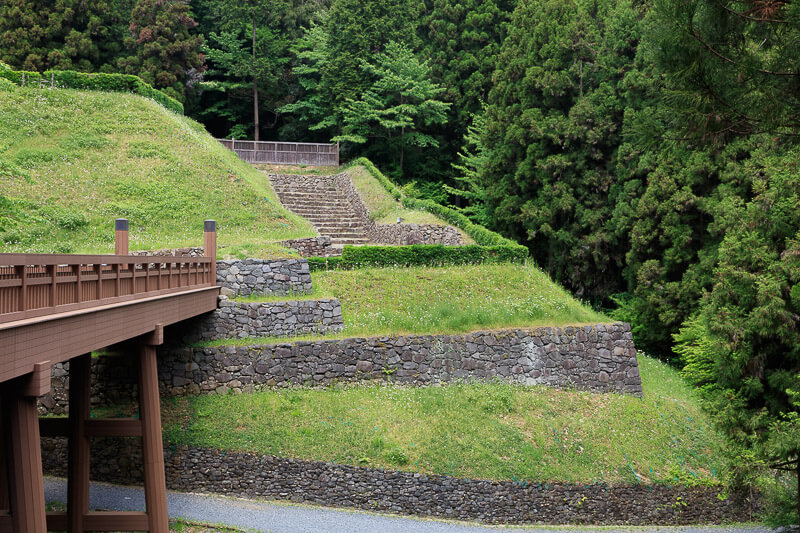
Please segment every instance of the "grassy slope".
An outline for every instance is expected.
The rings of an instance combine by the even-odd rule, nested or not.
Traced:
[[[405,223],[412,224],[422,224],[449,225],[431,213],[422,211],[407,209],[394,199],[386,190],[370,173],[367,169],[360,165],[349,167],[348,171],[355,186],[368,209],[372,218],[378,223],[385,224],[391,224],[396,223],[398,217],[403,218]],[[474,240],[459,229],[465,244],[474,244]]]
[[[202,220],[209,218],[218,220],[221,254],[257,256],[273,248],[266,241],[315,235],[309,223],[282,208],[264,175],[240,160],[209,136],[200,124],[169,112],[153,102],[138,96],[113,93],[18,88],[0,95],[0,196],[7,217],[0,216],[0,252],[18,251],[107,253],[113,250],[113,218],[126,217],[131,221],[130,249],[151,249],[202,244]]]
[[[477,478],[509,480],[628,483],[646,482],[678,484],[715,483],[719,472],[725,468],[717,453],[723,442],[702,413],[693,392],[673,370],[649,357],[639,356],[645,398],[496,384],[460,384],[425,388],[376,385],[314,389],[275,390],[247,395],[209,396],[169,399],[165,406],[165,434],[168,442],[342,463]]]
[[[399,334],[452,333],[523,326],[555,325],[609,322],[608,318],[576,301],[569,293],[554,283],[540,270],[532,265],[492,264],[443,267],[383,268],[369,268],[354,270],[315,272],[312,276],[316,296],[340,298],[345,326],[339,337],[388,335]],[[239,344],[254,343],[253,338],[234,341]],[[233,341],[216,341],[209,344],[222,345]],[[246,301],[260,301],[259,297],[250,297]]]

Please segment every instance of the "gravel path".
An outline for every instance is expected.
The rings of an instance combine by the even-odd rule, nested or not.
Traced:
[[[263,502],[209,495],[170,492],[168,494],[168,507],[170,517],[206,523],[224,524],[248,531],[282,533],[324,533],[328,532],[369,533],[491,533],[503,532],[557,533],[574,531],[612,533],[616,532],[713,533],[771,533],[769,529],[758,527],[656,527],[634,528],[542,527],[496,527],[448,521],[376,514],[364,512],[270,502]],[[95,509],[144,511],[144,495],[142,489],[97,483],[92,483],[90,490],[90,508]],[[45,492],[47,502],[66,502],[66,480],[45,477]]]

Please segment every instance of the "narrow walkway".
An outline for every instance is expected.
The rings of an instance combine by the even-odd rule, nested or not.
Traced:
[[[270,502],[264,502],[207,495],[183,493],[170,491],[167,498],[170,517],[212,524],[223,524],[249,531],[279,533],[343,533],[495,533],[500,531],[536,533],[564,533],[574,531],[612,533],[616,532],[713,533],[771,533],[770,529],[759,527],[649,527],[640,528],[496,527],[438,520],[375,514],[364,512]],[[92,483],[90,494],[90,508],[108,510],[144,510],[144,495],[142,489],[97,483]],[[66,502],[66,481],[62,479],[45,478],[45,494],[47,502]]]

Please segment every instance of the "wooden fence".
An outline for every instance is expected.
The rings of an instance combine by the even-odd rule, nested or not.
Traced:
[[[218,139],[222,144],[236,153],[240,158],[249,163],[261,163],[290,165],[339,166],[339,144],[302,143],[263,141],[244,141],[229,139]]]
[[[0,254],[0,324],[13,321],[173,293],[216,285],[216,257],[142,257],[117,255]]]

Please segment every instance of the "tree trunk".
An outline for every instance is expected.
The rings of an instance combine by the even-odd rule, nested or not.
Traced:
[[[253,75],[253,87],[254,133],[254,137],[255,143],[259,141],[260,122],[259,117],[259,109],[258,88],[255,69],[256,55],[256,25],[255,20],[253,20],[252,29],[252,44],[253,64],[254,68]]]

